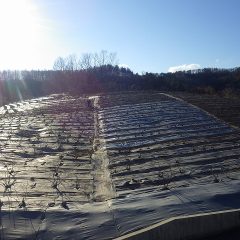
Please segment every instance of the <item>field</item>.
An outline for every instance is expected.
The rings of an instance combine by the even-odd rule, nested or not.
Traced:
[[[215,95],[216,96],[204,94],[179,93],[173,93],[173,95],[182,99],[205,110],[210,113],[223,120],[234,126],[240,127],[240,99],[232,98],[228,98]]]
[[[230,125],[239,126],[240,101],[229,102],[219,98],[210,100],[210,96],[203,97],[178,93],[171,95],[160,93],[136,93],[107,94],[96,96],[83,96],[55,95],[7,105],[0,108],[0,208],[1,212],[0,225],[1,239],[110,239],[173,216],[235,208],[239,207],[240,165],[240,133],[238,128]],[[204,112],[200,107],[212,114]]]

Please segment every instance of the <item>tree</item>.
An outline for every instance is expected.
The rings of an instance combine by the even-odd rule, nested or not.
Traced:
[[[62,70],[60,71],[66,70],[66,65],[65,61],[62,57],[58,57],[54,62],[53,66],[53,70]]]
[[[74,54],[72,54],[70,55],[65,58],[66,70],[72,71],[79,70],[78,65],[77,56]]]
[[[105,50],[103,50],[99,53],[94,53],[93,57],[94,61],[94,65],[95,67],[99,67],[105,65],[107,65],[107,51]]]
[[[82,55],[79,61],[79,62],[78,66],[79,64],[80,69],[86,70],[92,68],[93,66],[93,55],[90,53],[86,53],[82,54]]]
[[[100,67],[108,65],[116,66],[118,62],[117,58],[117,54],[113,52],[109,52],[105,50],[100,51],[102,52],[96,53],[83,53],[81,57],[78,59],[76,55],[72,54],[66,57],[67,58],[58,57],[55,61],[53,66],[53,70],[62,70],[60,71],[66,70],[70,71],[81,70],[85,70],[90,69],[96,67]]]
[[[115,52],[110,52],[109,55],[109,64],[113,66],[115,66],[119,64],[119,62],[117,58],[117,53]]]

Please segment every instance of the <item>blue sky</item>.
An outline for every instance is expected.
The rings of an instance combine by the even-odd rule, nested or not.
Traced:
[[[120,64],[126,64],[135,72],[167,72],[170,67],[182,66],[171,70],[192,67],[220,67],[227,68],[240,66],[240,33],[239,29],[240,23],[240,0],[234,0],[0,0],[0,15],[2,10],[6,13],[16,7],[13,17],[13,13],[8,22],[0,18],[0,27],[5,27],[4,38],[0,40],[0,69],[12,69],[16,68],[27,69],[50,69],[58,56],[66,56],[73,53],[79,56],[83,53],[90,52],[98,52],[105,50],[117,53]],[[13,4],[6,7],[5,1]],[[21,6],[15,5],[16,1],[21,2]]]

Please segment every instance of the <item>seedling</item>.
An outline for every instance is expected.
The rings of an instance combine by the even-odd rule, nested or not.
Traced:
[[[19,204],[19,208],[26,208],[26,203],[24,199],[24,197],[21,202]]]

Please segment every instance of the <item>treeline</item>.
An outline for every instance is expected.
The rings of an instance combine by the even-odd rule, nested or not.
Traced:
[[[79,94],[92,94],[109,91],[117,91],[121,89],[128,89],[128,79],[132,81],[134,76],[131,70],[125,68],[121,68],[117,66],[106,65],[99,67],[94,67],[88,70],[58,70],[36,71],[4,71],[0,72],[0,106],[16,101],[44,96],[56,93],[68,93],[76,95]]]
[[[70,71],[85,70],[89,70],[93,68],[109,65],[115,66],[119,64],[118,63],[117,54],[113,52],[109,52],[105,50],[100,51],[102,52],[96,53],[84,53],[79,57],[75,54],[70,54],[69,56],[65,57],[58,57],[55,61],[53,65],[53,70]]]
[[[54,65],[54,70],[44,71],[4,71],[0,72],[0,105],[21,100],[43,96],[55,93],[88,94],[93,94],[116,91],[140,91],[144,90],[163,91],[181,91],[214,94],[221,94],[230,97],[240,97],[240,68],[228,69],[210,69],[210,68],[184,72],[168,73],[146,73],[141,75],[135,74],[128,68],[122,68],[117,65],[113,65],[105,59],[104,65],[98,58],[90,60],[92,65],[86,65],[76,68],[76,65],[72,65],[64,59],[57,59]],[[59,60],[61,63],[59,66]],[[114,56],[114,61],[116,61]]]

